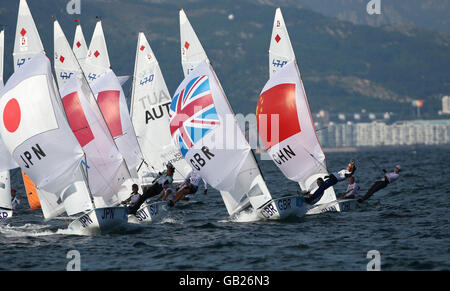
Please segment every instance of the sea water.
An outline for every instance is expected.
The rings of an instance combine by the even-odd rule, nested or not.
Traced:
[[[66,229],[71,220],[63,216],[54,220],[44,221],[41,210],[29,211],[26,198],[22,197],[22,204],[10,219],[0,222],[0,255],[2,259],[1,270],[65,270],[69,260],[66,255],[73,250],[79,252],[81,270],[366,270],[371,257],[366,256],[370,250],[380,253],[381,270],[450,270],[449,196],[450,192],[449,182],[450,148],[407,148],[362,150],[355,152],[327,153],[327,165],[330,172],[344,168],[351,159],[355,157],[357,165],[356,176],[364,194],[374,181],[383,177],[379,167],[391,171],[396,164],[401,164],[402,170],[399,179],[376,194],[354,211],[343,213],[326,213],[281,221],[258,221],[253,213],[244,213],[230,220],[219,193],[211,188],[205,196],[201,188],[190,201],[180,201],[161,221],[148,225],[135,225],[122,232],[93,236],[80,236],[72,234]],[[272,161],[260,161],[260,165],[273,197],[297,193],[298,183],[287,181]],[[23,194],[24,190],[19,170],[12,172],[13,187]],[[347,181],[338,183],[335,187],[337,193],[345,192]]]

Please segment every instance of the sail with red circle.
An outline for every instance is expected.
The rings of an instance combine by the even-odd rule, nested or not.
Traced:
[[[82,149],[75,138],[59,105],[58,93],[55,89],[49,60],[42,52],[34,57],[20,69],[15,72],[8,81],[5,87],[0,93],[0,110],[1,114],[0,123],[0,135],[6,147],[16,162],[39,188],[54,193],[73,182],[73,178],[84,156]]]

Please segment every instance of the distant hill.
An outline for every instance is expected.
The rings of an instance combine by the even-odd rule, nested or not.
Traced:
[[[355,24],[366,24],[374,26],[383,26],[381,25],[395,26],[412,25],[424,28],[436,30],[450,35],[450,1],[446,0],[380,0],[381,10],[381,15],[369,15],[365,9],[370,0],[278,0],[270,2],[279,5],[309,8],[324,15],[329,16],[336,17],[341,20],[349,21]],[[262,0],[265,4],[268,0]]]
[[[450,93],[450,75],[448,71],[450,64],[450,38],[444,34],[416,27],[375,27],[355,24],[322,15],[313,11],[295,6],[281,6],[299,64],[312,111],[326,109],[335,112],[354,112],[365,108],[375,112],[390,111],[407,114],[411,111],[410,101],[414,99],[425,99],[425,106],[422,111],[424,115],[436,112],[440,107],[440,96]],[[47,0],[43,1],[29,0],[29,4],[48,54],[53,54],[53,32],[51,14],[56,14],[67,36],[72,40],[75,27],[74,18],[80,19],[89,43],[97,14],[102,17],[113,69],[120,75],[133,74],[137,35],[139,31],[145,32],[159,61],[171,94],[183,79],[180,58],[178,11],[176,1],[136,0],[102,0],[82,1],[82,15],[67,15],[65,8],[69,0]],[[245,113],[254,112],[259,94],[268,78],[268,51],[275,7],[263,1],[217,1],[195,0],[181,2],[210,59],[235,111]],[[18,1],[4,1],[0,6],[0,20],[7,24],[6,39],[6,76],[12,73],[12,39],[16,25]],[[234,15],[234,20],[228,20],[229,13]]]

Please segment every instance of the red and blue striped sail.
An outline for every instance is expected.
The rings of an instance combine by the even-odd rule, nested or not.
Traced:
[[[172,137],[179,146],[181,153],[185,156],[189,149],[191,149],[196,143],[200,141],[209,133],[220,124],[219,118],[216,109],[211,91],[209,78],[205,75],[194,78],[178,93],[174,97],[170,106],[170,130]]]

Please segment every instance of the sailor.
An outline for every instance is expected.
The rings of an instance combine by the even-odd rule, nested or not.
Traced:
[[[12,209],[15,210],[16,210],[18,206],[19,206],[21,201],[20,200],[21,196],[17,194],[15,189],[11,189],[12,206]]]
[[[139,199],[141,195],[142,194],[138,193],[139,188],[137,184],[133,184],[132,187],[132,193],[131,193],[129,198],[123,201],[122,202],[121,204],[125,205],[129,204],[131,206],[135,205]]]
[[[170,207],[174,206],[173,200],[175,196],[176,192],[175,187],[174,189],[173,183],[169,183],[171,184],[166,184],[160,196],[156,199],[155,198],[155,202],[158,201],[162,200],[165,201],[169,200],[169,205]]]
[[[140,196],[138,201],[133,206],[128,209],[130,214],[135,214],[141,205],[148,199],[152,197],[160,194],[165,188],[173,187],[172,182],[173,184],[173,176],[175,168],[171,163],[168,163],[164,172],[158,174],[155,179],[153,184],[144,191],[143,195]]]
[[[184,198],[185,196],[195,194],[198,190],[200,184],[203,180],[204,188],[203,194],[206,195],[207,193],[207,184],[200,175],[198,171],[194,170],[192,170],[186,177],[182,184],[180,186],[173,200],[172,199],[173,204],[175,203],[180,199]]]
[[[347,168],[342,170],[338,172],[333,172],[332,174],[325,176],[326,180],[325,180],[319,184],[319,180],[317,182],[319,186],[316,191],[312,194],[309,192],[307,192],[304,198],[305,202],[311,205],[317,203],[321,198],[325,192],[325,190],[341,181],[342,181],[349,177],[353,175],[356,169],[355,162],[353,159],[348,165]]]
[[[355,198],[359,195],[360,187],[358,183],[356,183],[354,175],[349,178],[349,183],[346,192],[341,195],[341,199],[357,199]]]
[[[399,173],[401,169],[400,165],[396,165],[394,169],[394,172],[386,173],[388,172],[384,169],[383,168],[384,175],[383,179],[376,181],[362,198],[358,199],[358,202],[362,202],[368,199],[376,192],[386,187],[387,185],[392,183],[399,178]]]

